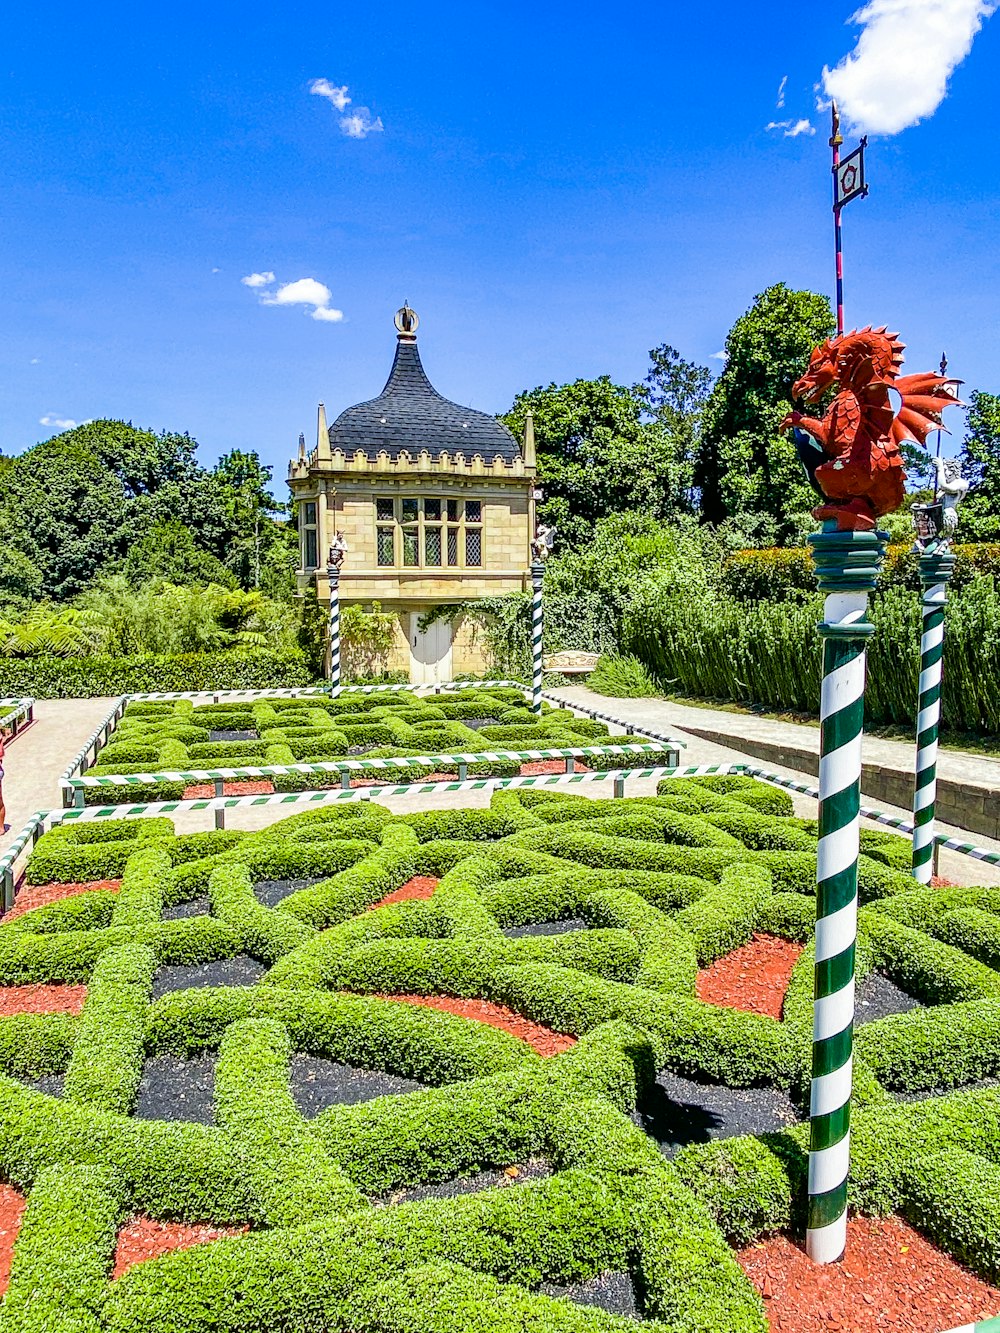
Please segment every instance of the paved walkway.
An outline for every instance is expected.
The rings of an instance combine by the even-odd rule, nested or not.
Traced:
[[[798,749],[806,748],[818,754],[820,728],[806,724],[786,723],[754,716],[682,705],[666,699],[616,699],[598,695],[579,685],[547,692],[570,705],[577,704],[674,737],[686,743],[681,763],[699,764],[747,762],[747,754],[737,748],[740,733],[748,739],[757,737]],[[962,752],[942,751],[938,775],[965,779],[1000,788],[1000,763]],[[1000,884],[1000,868],[981,863],[961,854],[943,850],[940,854],[940,875],[964,884]],[[863,738],[863,762],[868,763],[913,768],[914,754],[911,742]],[[937,830],[1000,853],[1000,842],[939,821]],[[808,773],[773,762],[752,759],[757,766],[815,787],[818,779]],[[910,820],[911,811],[879,800],[866,799],[866,803],[888,814]],[[735,744],[726,746],[696,735],[688,728],[725,733],[735,738]],[[815,817],[818,805],[814,798],[795,796],[796,811],[804,817]],[[871,822],[869,827],[884,827]]]
[[[57,780],[111,709],[114,701],[110,698],[37,701],[34,710],[35,722],[7,744],[3,788],[10,832],[0,835],[0,852],[10,843],[32,814],[41,809],[57,808],[61,803]]]

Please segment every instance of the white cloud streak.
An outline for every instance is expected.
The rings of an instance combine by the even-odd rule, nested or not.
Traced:
[[[782,79],[779,88],[776,101],[776,109],[782,109],[785,104],[785,92],[787,85],[789,76],[786,74]]]
[[[268,306],[297,306],[312,307],[308,312],[311,318],[320,322],[341,322],[344,316],[342,311],[331,306],[332,292],[326,285],[314,278],[308,277],[281,284],[273,291],[266,290],[276,281],[274,273],[267,271],[249,275],[241,280],[244,285],[257,290],[260,304]]]
[[[335,86],[328,80],[324,78],[312,79],[309,85],[309,93],[320,96],[331,102],[331,103],[338,112],[342,112],[352,100],[348,95],[348,86]]]
[[[326,98],[339,114],[338,123],[342,134],[346,137],[358,140],[367,138],[371,133],[383,133],[384,127],[381,117],[373,116],[369,108],[365,106],[358,106],[346,113],[346,108],[354,102],[348,94],[348,85],[337,86],[325,78],[312,79],[309,85],[309,93]]]
[[[836,100],[854,132],[891,136],[932,115],[946,97],[948,78],[969,53],[984,20],[996,11],[998,0],[870,0],[848,20],[862,27],[854,49],[832,69],[823,68],[823,88],[828,97]]]
[[[372,133],[380,133],[384,131],[384,126],[380,117],[372,118],[370,110],[366,107],[358,107],[356,111],[342,117],[339,122],[341,131],[345,136],[355,139],[363,139]]]
[[[816,129],[808,119],[790,120],[769,122],[766,127],[767,131],[783,130],[783,137],[794,138],[804,134],[810,136],[815,135]]]
[[[79,424],[76,420],[62,417],[55,413],[46,413],[43,417],[39,419],[39,424],[46,427],[51,427],[61,430],[67,430],[75,428]]]

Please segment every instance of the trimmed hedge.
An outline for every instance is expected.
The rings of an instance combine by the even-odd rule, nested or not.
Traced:
[[[296,813],[257,833],[176,836],[167,822],[114,839],[71,824],[41,839],[30,862],[32,880],[85,868],[92,879],[123,877],[122,892],[97,891],[32,911],[0,928],[0,984],[72,980],[90,984],[84,1013],[0,1019],[0,1176],[32,1194],[0,1327],[31,1333],[199,1333],[377,1328],[422,1333],[493,1329],[625,1333],[635,1324],[540,1292],[614,1270],[630,1274],[647,1327],[666,1333],[766,1333],[765,1311],[728,1248],[803,1223],[816,832],[792,814],[787,796],[745,778],[666,783],[658,797],[604,802],[537,788],[495,793],[489,808],[395,815],[383,807],[339,806]],[[992,967],[1000,894],[991,890],[917,890],[883,842],[861,860],[858,977],[878,968],[927,1005],[858,1031],[852,1203],[865,1212],[901,1211],[980,1274],[996,1280],[1000,1090],[967,1088],[1000,1073],[1000,973]],[[781,1133],[688,1145],[672,1164],[629,1117],[650,1095],[659,1070],[737,1090],[767,1087],[790,1093],[804,1120]],[[697,1000],[697,971],[764,930],[806,943],[779,1020]],[[130,1113],[146,1059],[216,1054],[214,1125],[134,1119]],[[135,1210],[157,1219],[250,1226],[250,1233],[140,1264],[112,1284],[106,1281],[115,1226]],[[290,1070],[299,1054],[420,1081],[423,1090],[324,1109],[306,1122],[291,1093]],[[397,998],[445,995],[498,1004],[577,1043],[547,1060],[510,1032]],[[247,954],[269,968],[257,986],[195,986],[149,1001],[153,973],[164,964],[207,962]],[[412,1202],[405,1193],[531,1160],[549,1172],[543,1179]],[[376,905],[417,874],[440,881],[428,899]],[[511,928],[581,917],[587,928],[510,938]],[[267,908],[258,883],[318,879]],[[64,1096],[44,1097],[21,1080],[65,1071]],[[162,912],[208,895],[192,917],[162,921]],[[955,1089],[904,1105],[894,1095]],[[72,1204],[84,1180],[94,1200]]]
[[[195,653],[172,656],[28,658],[22,659],[0,658],[0,696],[50,698],[112,697],[134,693],[231,689],[238,690],[299,687],[313,683],[305,654],[297,653],[280,655],[262,650],[236,650],[216,653]]]

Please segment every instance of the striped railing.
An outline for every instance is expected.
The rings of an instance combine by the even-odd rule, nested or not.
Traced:
[[[938,847],[957,852],[989,864],[1000,865],[1000,852],[994,852],[956,838],[937,833],[934,837],[934,844]],[[817,799],[819,794],[817,788],[753,766],[747,766],[746,771],[748,775]],[[914,831],[913,823],[903,818],[890,815],[862,804],[859,808],[862,817],[895,829],[912,838]]]
[[[407,692],[420,696],[475,690],[486,690],[494,688],[524,688],[523,681],[505,680],[489,680],[466,682],[446,682],[428,685],[396,684],[317,686],[247,690],[241,689],[135,693],[127,696],[128,702],[163,702],[190,699],[211,699],[215,703],[229,699],[252,702],[258,700],[265,701],[270,698],[327,697],[337,698],[345,694],[358,694],[365,695]]]
[[[82,748],[60,776],[60,786],[87,769],[101,748],[106,744],[124,713],[128,700],[125,695],[116,700],[111,710],[94,731]]]
[[[213,809],[217,813],[236,808],[303,803],[314,804],[342,800],[357,800],[388,796],[433,795],[444,793],[612,782],[616,798],[624,796],[624,782],[632,778],[693,777],[745,773],[746,765],[737,764],[681,767],[668,765],[578,773],[529,775],[506,778],[485,778],[339,789],[318,792],[310,791],[269,795],[223,796],[183,799],[127,805],[75,807],[51,813],[52,822],[137,817]],[[216,827],[225,826],[217,819]]]
[[[86,788],[144,785],[171,782],[220,782],[280,776],[319,774],[339,774],[343,780],[349,780],[352,773],[447,765],[458,767],[460,780],[466,778],[469,764],[504,761],[526,762],[553,759],[564,759],[570,772],[578,759],[611,755],[622,756],[663,753],[669,756],[668,762],[675,764],[680,756],[677,742],[667,741],[659,744],[647,744],[552,748],[520,751],[506,750],[440,753],[431,755],[372,759],[353,759],[283,765],[250,765],[225,768],[156,771],[145,773],[73,776],[60,780],[64,805],[82,804]]]
[[[10,910],[14,902],[16,879],[16,866],[20,857],[29,844],[34,845],[44,830],[45,822],[48,817],[48,812],[37,812],[30,816],[27,822],[0,858],[0,916]]]
[[[22,730],[34,720],[34,711],[35,699],[30,697],[23,698],[8,698],[0,699],[0,734],[4,734],[11,738],[15,737]]]
[[[592,719],[613,725],[635,735],[644,736],[654,741],[667,743],[686,749],[686,743],[675,738],[668,737],[659,732],[648,729],[613,715],[596,710],[575,702],[562,699],[557,693],[542,690],[542,696],[546,701],[556,704],[560,707],[584,714]]]

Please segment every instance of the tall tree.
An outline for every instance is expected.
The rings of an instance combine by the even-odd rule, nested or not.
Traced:
[[[973,487],[966,501],[959,509],[960,535],[972,540],[1000,540],[1000,395],[974,390],[970,395],[967,416],[967,430],[960,455],[964,475]]]
[[[522,434],[527,410],[533,413],[539,480],[546,497],[539,514],[547,520],[557,522],[564,540],[586,540],[598,519],[615,511],[643,509],[661,517],[683,501],[688,481],[678,463],[676,441],[661,422],[644,420],[644,402],[631,390],[603,376],[595,380],[580,380],[560,386],[553,384],[519,394],[510,410],[501,417],[517,437]]]
[[[751,308],[736,321],[726,340],[726,366],[714,385],[705,407],[695,469],[695,484],[700,490],[702,517],[712,524],[739,513],[765,514],[790,527],[790,516],[813,507],[814,497],[803,476],[792,440],[776,429],[791,405],[791,386],[805,368],[811,349],[834,331],[835,325],[828,298],[809,291],[794,291],[779,283],[757,296]]]

